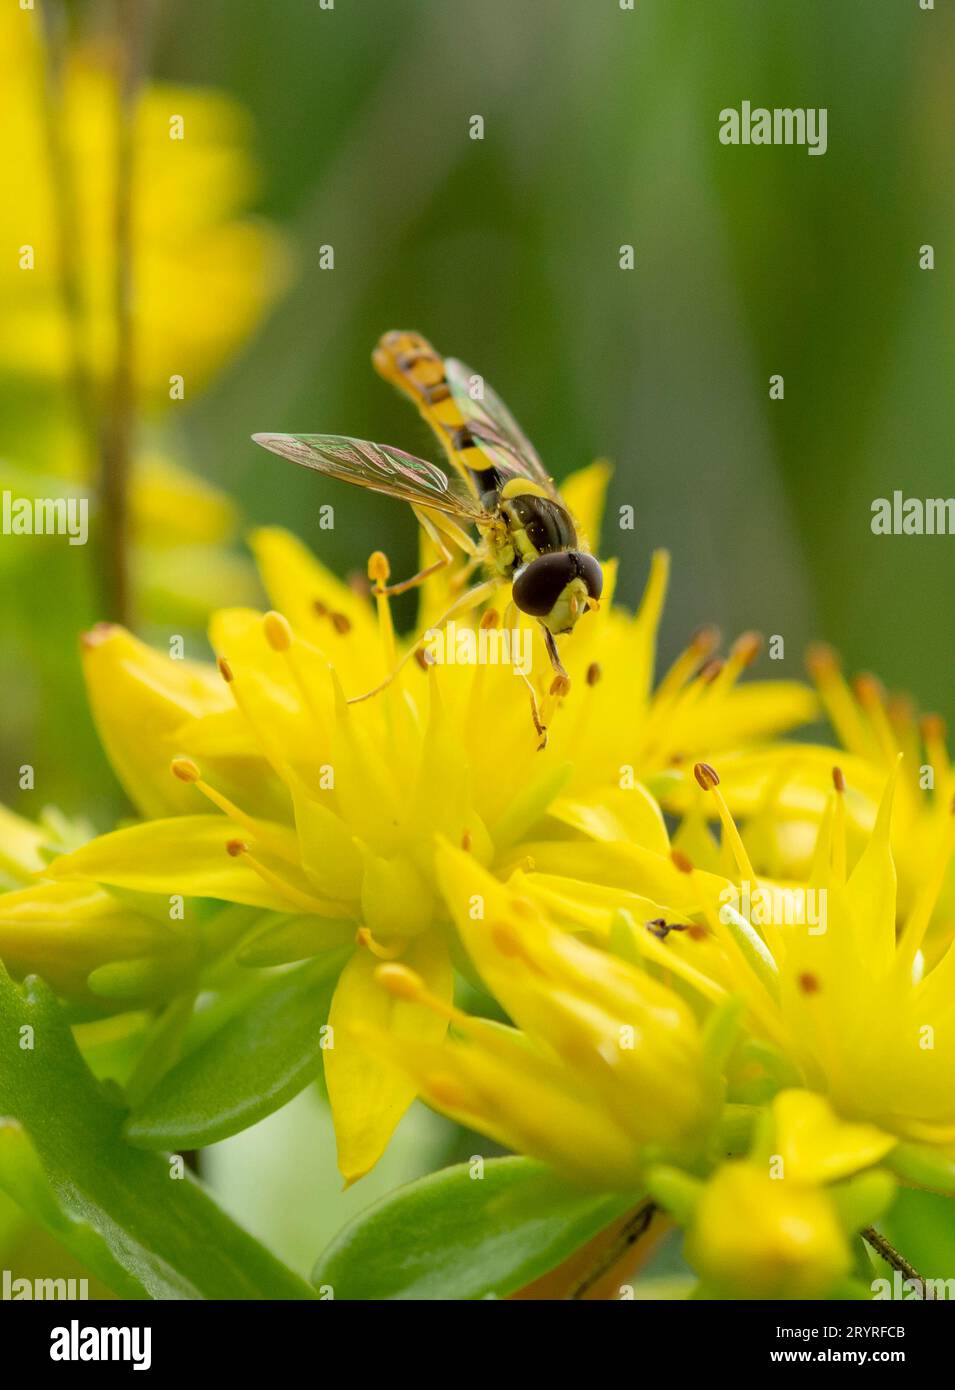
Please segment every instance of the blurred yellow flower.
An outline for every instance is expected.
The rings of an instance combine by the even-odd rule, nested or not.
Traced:
[[[249,153],[251,131],[243,110],[220,92],[148,83],[139,94],[133,136],[134,371],[138,399],[154,407],[170,399],[170,377],[182,376],[187,397],[200,388],[250,333],[285,282],[288,253],[277,231],[244,211],[256,191],[256,169]],[[79,277],[79,343],[83,369],[95,385],[112,373],[116,345],[112,293],[115,264],[116,153],[120,120],[114,54],[103,44],[76,49],[67,55],[56,127],[65,134],[65,169],[53,163],[44,113],[49,97],[38,13],[7,6],[0,17],[0,114],[7,141],[6,195],[0,208],[0,238],[18,253],[2,259],[0,283],[5,309],[0,331],[0,367],[14,375],[64,382],[70,378],[72,345],[62,291],[64,248],[58,198],[69,198],[69,252]]]
[[[865,1285],[848,1283],[852,1259],[849,1239],[867,1231],[892,1202],[896,1183],[889,1173],[871,1167],[895,1142],[873,1128],[841,1122],[824,1099],[807,1091],[785,1090],[760,1115],[748,1156],[718,1165],[705,1181],[664,1165],[649,1173],[649,1191],[687,1228],[686,1257],[701,1277],[702,1296],[724,1298],[825,1298],[866,1296]]]
[[[827,1293],[834,1283],[848,1274],[851,1262],[848,1243],[828,1196],[818,1189],[774,1180],[761,1166],[746,1160],[723,1165],[705,1186],[699,1200],[687,1244],[687,1256],[693,1268],[721,1294],[728,1297],[809,1298]]]
[[[21,817],[0,804],[0,890],[28,885],[53,857],[78,846],[92,835],[92,829],[84,822],[71,822],[53,807],[45,807],[36,823]]]

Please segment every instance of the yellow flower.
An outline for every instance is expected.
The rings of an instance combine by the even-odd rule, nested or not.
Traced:
[[[772,1179],[766,1171],[748,1160],[723,1165],[703,1189],[687,1244],[687,1260],[719,1293],[729,1297],[806,1298],[822,1295],[849,1272],[851,1260],[847,1241],[825,1192]]]
[[[53,807],[46,807],[41,813],[39,821],[35,823],[17,815],[0,804],[0,891],[28,884],[42,871],[51,858],[81,844],[92,835],[92,829],[83,822],[70,822]]]
[[[436,1016],[451,1020],[458,1037],[443,1046],[416,1037],[397,1040],[362,1021],[351,1029],[376,1055],[387,1056],[406,1071],[427,1103],[513,1149],[547,1160],[578,1181],[596,1187],[637,1189],[649,1154],[695,1159],[718,1107],[718,1077],[693,1014],[681,998],[641,970],[589,946],[553,926],[541,912],[478,865],[473,857],[443,842],[437,854],[438,877],[463,945],[483,981],[521,1031],[465,1015],[435,997],[406,964],[380,964],[375,975],[385,993],[426,1005]]]
[[[386,597],[373,602],[334,578],[285,533],[264,530],[253,538],[257,559],[275,611],[226,610],[215,615],[209,632],[220,668],[159,656],[117,627],[97,628],[84,643],[84,663],[94,718],[119,778],[144,815],[161,818],[101,838],[50,866],[50,876],[146,894],[184,894],[293,914],[307,926],[253,949],[246,959],[269,963],[318,950],[357,933],[359,948],[342,977],[331,1013],[337,1036],[366,1011],[370,974],[379,958],[413,959],[433,994],[451,1000],[447,918],[433,867],[436,834],[467,848],[474,863],[506,873],[526,859],[521,846],[533,831],[570,838],[581,855],[622,832],[662,849],[669,845],[662,815],[639,779],[665,769],[679,748],[689,749],[697,723],[732,740],[792,723],[812,711],[812,697],[798,685],[735,687],[756,646],[748,637],[722,669],[712,665],[713,636],[695,640],[654,695],[652,688],[653,645],[666,578],[666,556],[655,557],[645,600],[635,618],[604,604],[565,646],[572,690],[552,689],[552,672],[539,646],[528,678],[550,741],[540,752],[527,684],[508,664],[403,665],[393,684],[362,704],[346,700],[378,685],[414,647],[397,642]],[[394,1067],[342,1042],[325,1053],[343,1173],[352,1181],[375,1162],[413,1092]],[[606,477],[593,467],[568,484],[578,515],[597,514]],[[472,637],[519,621],[504,597],[484,618],[467,620]],[[428,1008],[407,1005],[419,1029],[435,1030]],[[423,597],[424,613],[439,599],[429,586]],[[197,814],[205,796],[211,814]]]
[[[897,910],[900,929],[913,905],[923,877],[926,851],[943,835],[955,789],[955,775],[947,749],[943,721],[936,715],[918,716],[912,700],[905,696],[888,697],[875,676],[862,674],[850,684],[841,671],[835,652],[819,643],[810,649],[807,664],[827,717],[844,752],[835,757],[830,746],[782,741],[718,755],[724,799],[735,815],[745,818],[747,844],[752,862],[769,878],[799,880],[808,873],[829,793],[833,762],[839,762],[849,787],[845,799],[845,831],[849,868],[861,857],[872,831],[886,777],[903,754],[891,826],[892,852],[898,874]],[[940,890],[924,945],[928,956],[936,959],[955,938],[955,868],[950,869]],[[684,814],[694,806],[696,790],[688,767],[658,790],[668,810]]]
[[[195,810],[195,800],[182,783],[168,776],[169,761],[177,751],[176,733],[188,720],[229,710],[232,704],[221,681],[206,663],[170,659],[154,651],[117,625],[101,624],[85,635],[80,645],[90,707],[104,749],[129,798],[144,816],[162,816]]]
[[[810,651],[808,665],[833,728],[850,758],[843,766],[851,779],[851,768],[859,767],[862,775],[875,776],[881,785],[902,754],[891,827],[892,850],[899,877],[898,904],[900,920],[911,910],[924,874],[926,849],[944,836],[955,791],[955,776],[947,750],[944,724],[937,714],[918,718],[911,700],[904,696],[888,698],[880,682],[868,673],[858,676],[851,687],[845,680],[833,651],[821,644]],[[935,954],[955,939],[955,873],[950,869],[939,891],[927,944]],[[877,797],[865,816],[869,824],[873,822]],[[850,837],[854,822],[847,816]]]
[[[764,1157],[777,1161],[782,1176],[806,1184],[823,1184],[839,1180],[879,1162],[895,1145],[896,1139],[872,1125],[841,1121],[825,1097],[804,1090],[783,1090],[775,1097],[772,1106],[774,1129],[772,1139],[766,1136]]]
[[[955,1154],[955,945],[930,965],[923,956],[923,941],[955,847],[955,816],[951,815],[924,853],[921,885],[897,935],[896,876],[889,835],[899,771],[894,768],[882,797],[875,826],[861,856],[850,871],[847,860],[844,776],[838,768],[818,836],[813,865],[805,883],[780,885],[758,878],[727,807],[714,768],[698,764],[697,775],[704,794],[713,798],[723,825],[724,843],[736,862],[733,879],[695,868],[688,860],[681,866],[709,931],[707,952],[695,953],[695,942],[687,937],[673,948],[674,970],[690,966],[716,984],[745,998],[751,1029],[777,1049],[808,1087],[826,1095],[840,1117],[874,1124],[891,1135]]]
[[[782,1091],[760,1118],[748,1157],[718,1166],[703,1184],[675,1169],[658,1168],[649,1175],[650,1190],[687,1228],[686,1255],[701,1278],[705,1296],[734,1298],[808,1298],[845,1296],[851,1263],[849,1237],[869,1227],[890,1204],[896,1187],[890,1174],[871,1168],[895,1142],[874,1128],[841,1122],[823,1098],[803,1090]]]
[[[133,361],[139,398],[157,404],[169,400],[170,376],[182,375],[188,395],[200,387],[252,330],[284,282],[286,253],[277,232],[243,212],[254,193],[257,173],[248,152],[248,119],[232,101],[218,92],[149,83],[139,95],[133,134],[133,253],[136,289]],[[80,48],[67,57],[56,124],[66,137],[66,170],[52,164],[44,111],[48,98],[38,15],[12,6],[0,18],[0,115],[8,138],[7,194],[0,209],[0,236],[18,254],[3,258],[0,281],[5,308],[0,335],[0,365],[15,373],[64,383],[70,376],[70,333],[59,285],[64,256],[56,198],[72,196],[69,249],[80,275],[82,365],[95,384],[112,372],[116,340],[111,301],[115,261],[114,225],[116,150],[120,117],[113,54],[104,46]],[[21,269],[22,247],[32,249],[32,269]]]

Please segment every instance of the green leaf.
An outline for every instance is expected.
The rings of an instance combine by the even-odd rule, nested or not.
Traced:
[[[151,1024],[147,1032],[142,1052],[124,1087],[127,1102],[132,1106],[138,1104],[154,1087],[163,1074],[172,1067],[180,1054],[183,1035],[192,1015],[195,1001],[194,995],[186,993],[172,1000]]]
[[[308,1286],[224,1214],[204,1188],[189,1175],[175,1180],[165,1157],[129,1148],[120,1137],[125,1112],[114,1098],[115,1089],[100,1085],[85,1066],[62,1011],[48,987],[35,977],[17,987],[0,966],[0,1036],[3,1040],[4,1065],[0,1071],[0,1116],[7,1116],[0,1158],[0,1185],[121,1296],[172,1299],[276,1299],[313,1297]]]
[[[566,1184],[546,1166],[522,1157],[485,1159],[482,1178],[472,1177],[469,1163],[448,1168],[398,1190],[348,1224],[321,1256],[311,1277],[315,1286],[331,1286],[336,1299],[468,1300],[507,1296],[562,1263],[567,1257],[640,1200],[638,1195],[587,1193]]]
[[[131,1114],[124,1130],[128,1141],[138,1147],[158,1149],[203,1147],[239,1133],[285,1104],[317,1076],[322,1062],[321,1033],[344,954],[339,952],[277,977],[241,1011],[170,1069]]]
[[[251,936],[237,951],[236,958],[241,965],[257,968],[299,962],[326,952],[331,948],[353,942],[356,929],[354,920],[331,921],[311,915],[286,918],[266,926]]]
[[[105,1238],[88,1222],[79,1218],[61,1205],[55,1190],[47,1178],[37,1151],[24,1127],[11,1117],[0,1120],[0,1185],[14,1200],[19,1208],[56,1237],[81,1260],[86,1268],[97,1275],[115,1292],[129,1298],[138,1299],[144,1297],[143,1284],[115,1259]]]

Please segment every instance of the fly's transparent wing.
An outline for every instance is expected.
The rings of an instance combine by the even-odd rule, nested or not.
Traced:
[[[455,401],[465,418],[474,441],[492,464],[500,470],[525,476],[540,484],[553,498],[558,499],[557,491],[535,449],[502,400],[478,375],[458,359],[446,359],[444,363],[446,379]],[[472,393],[474,380],[481,381],[480,399],[474,399]]]
[[[325,475],[416,504],[430,507],[470,523],[481,523],[490,520],[489,515],[474,499],[463,481],[451,479],[436,465],[394,447],[348,437],[329,435],[255,434],[252,439],[264,448]]]

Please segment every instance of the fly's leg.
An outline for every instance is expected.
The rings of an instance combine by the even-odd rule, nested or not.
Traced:
[[[480,553],[475,553],[469,559],[449,580],[449,586],[452,592],[462,589],[475,571],[485,559],[484,555]]]
[[[548,737],[547,728],[542,720],[535,690],[532,683],[524,672],[519,673],[527,688],[530,700],[532,720],[539,739],[538,751],[542,751],[547,747]]]
[[[459,527],[416,505],[412,509],[420,525],[439,552],[438,560],[420,570],[408,579],[395,584],[376,584],[374,592],[379,595],[391,597],[401,594],[421,585],[427,579],[448,566],[454,557],[445,542],[445,538],[478,562],[477,548],[473,540]]]
[[[551,694],[565,694],[570,688],[570,678],[561,661],[554,636],[542,623],[541,625],[546,649],[555,673],[555,680],[551,688]]]
[[[347,703],[352,704],[363,702],[389,686],[411,658],[423,650],[419,644],[424,636],[441,628],[452,616],[470,611],[477,607],[495,591],[501,581],[496,577],[481,582],[459,596],[439,618],[429,626],[425,633],[418,637],[384,681],[374,688],[359,696],[348,699]]]
[[[570,678],[561,662],[555,639],[549,630],[542,622],[541,627],[545,646],[555,674],[547,696],[546,706],[552,713],[559,698],[566,694],[570,688]],[[530,694],[532,718],[539,737],[538,751],[542,751],[546,748],[548,739],[547,728],[532,684],[524,674],[523,678]]]

